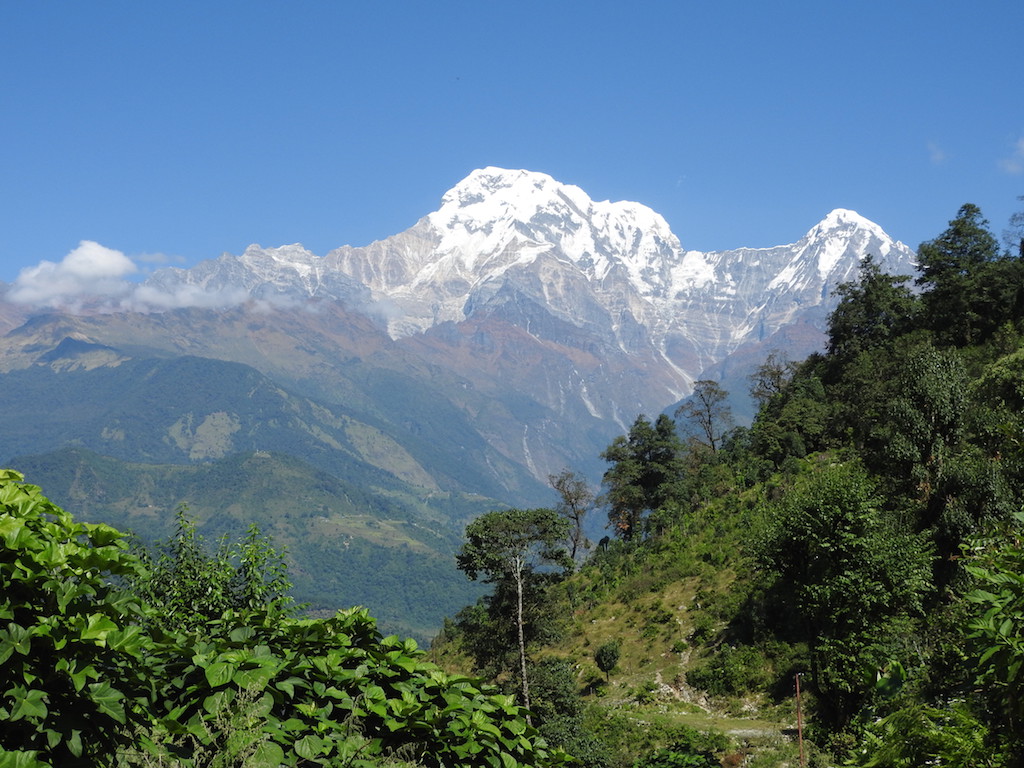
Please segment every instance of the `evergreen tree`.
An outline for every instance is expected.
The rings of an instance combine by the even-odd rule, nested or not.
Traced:
[[[603,482],[608,489],[606,496],[609,506],[609,521],[616,535],[627,541],[632,540],[639,531],[644,512],[658,509],[675,498],[683,469],[681,458],[682,443],[677,433],[675,422],[662,413],[653,426],[643,414],[637,417],[627,436],[619,436],[600,456],[612,465],[603,475]]]
[[[776,579],[773,593],[778,629],[784,634],[795,630],[797,638],[810,646],[812,681],[818,697],[820,719],[834,727],[845,727],[867,695],[873,674],[897,654],[896,641],[906,626],[906,619],[921,612],[930,576],[930,553],[922,538],[906,532],[883,510],[873,482],[861,466],[853,463],[829,466],[800,481],[771,513],[772,523],[759,552],[762,563]],[[795,611],[795,623],[789,611]]]
[[[834,292],[841,300],[828,318],[828,350],[830,355],[844,361],[852,359],[856,354],[884,343],[910,329],[915,309],[915,298],[905,283],[910,280],[910,276],[893,276],[883,272],[873,256],[868,255],[861,263],[857,281],[840,284]]]
[[[999,259],[998,243],[988,228],[988,223],[977,206],[967,203],[960,208],[956,217],[950,221],[947,230],[933,240],[921,244],[918,250],[919,276],[915,282],[925,290],[922,296],[925,326],[934,332],[942,343],[961,345],[978,340],[979,325],[985,321],[970,300],[979,274],[984,266]]]

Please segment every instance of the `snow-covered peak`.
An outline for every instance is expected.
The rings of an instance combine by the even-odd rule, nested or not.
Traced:
[[[533,317],[531,306],[541,307],[564,324],[590,330],[603,328],[607,343],[629,350],[647,343],[691,377],[709,361],[754,335],[765,337],[810,308],[826,303],[835,285],[854,278],[860,261],[870,252],[888,272],[902,273],[914,257],[910,250],[888,237],[880,227],[851,210],[833,209],[796,244],[712,252],[685,251],[663,217],[642,203],[595,201],[579,187],[561,183],[545,173],[489,167],[474,171],[443,195],[439,209],[425,216],[411,229],[362,248],[342,247],[321,258],[296,244],[273,248],[249,247],[241,257],[226,256],[185,271],[160,271],[147,281],[166,293],[198,287],[208,293],[235,289],[257,299],[266,297],[331,298],[378,309],[394,339],[415,334],[446,322],[459,322],[474,314],[495,311]]]
[[[440,209],[426,217],[425,221],[436,234],[438,243],[434,256],[441,262],[454,255],[461,265],[458,271],[472,273],[477,279],[502,272],[514,263],[529,263],[542,253],[552,252],[578,265],[591,279],[602,280],[616,266],[626,271],[635,285],[647,284],[647,289],[682,251],[664,218],[643,204],[628,202],[595,202],[579,187],[561,183],[544,173],[488,167],[473,172],[443,196]],[[436,270],[436,261],[422,276]]]
[[[522,213],[536,205],[539,199],[551,197],[554,188],[569,188],[557,182],[548,174],[523,170],[510,170],[491,166],[473,171],[442,197],[442,211],[450,212],[454,209],[467,209],[476,207],[477,217],[485,219],[501,218],[509,209]],[[589,203],[589,198],[579,187],[571,187],[580,197]]]
[[[242,258],[269,258],[278,263],[306,262],[317,258],[315,254],[305,248],[299,243],[268,248],[263,248],[257,244],[252,244],[247,247]]]
[[[822,281],[830,284],[852,279],[861,259],[870,254],[880,258],[886,265],[891,258],[894,264],[908,258],[909,249],[892,239],[881,227],[852,210],[837,207],[807,232],[801,240],[791,246],[779,247],[793,250],[789,261],[773,280],[770,287],[774,288],[803,286],[807,287]],[[817,273],[817,277],[811,277],[811,268]]]
[[[492,166],[474,171],[443,196],[441,208],[428,216],[434,224],[443,227],[456,222],[468,227],[474,224],[486,226],[505,220],[513,220],[525,223],[534,221],[539,214],[558,212],[567,213],[573,218],[590,218],[596,215],[605,221],[614,218],[621,218],[638,226],[653,227],[667,232],[669,228],[664,218],[643,204],[631,202],[595,202],[578,186],[558,182],[548,174],[524,170],[509,170]]]
[[[832,211],[810,230],[805,234],[805,240],[816,240],[829,235],[838,231],[864,230],[872,235],[887,240],[891,239],[878,225],[862,216],[855,211],[841,208],[837,208]]]

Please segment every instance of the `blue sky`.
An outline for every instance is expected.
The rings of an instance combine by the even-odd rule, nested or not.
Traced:
[[[342,244],[360,245],[400,232],[437,207],[443,193],[475,168],[491,165],[540,171],[581,187],[594,199],[636,200],[663,214],[685,247],[704,250],[792,243],[834,207],[853,208],[911,246],[940,233],[964,201],[979,204],[999,236],[1024,195],[1024,2],[728,2],[486,2],[271,2],[11,2],[0,3],[0,280],[12,282],[22,267],[61,259],[85,239],[122,252],[148,270],[160,263],[188,265],[257,243],[266,247],[299,242],[320,255]]]

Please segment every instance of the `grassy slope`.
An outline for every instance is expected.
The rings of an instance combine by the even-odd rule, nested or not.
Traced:
[[[731,737],[736,751],[760,751],[763,759],[788,753],[789,732],[796,726],[793,700],[768,693],[712,695],[688,683],[686,674],[707,664],[712,657],[742,637],[749,640],[749,629],[732,621],[752,586],[752,566],[746,551],[758,524],[751,511],[740,508],[727,511],[723,503],[682,524],[659,540],[646,543],[634,554],[611,551],[598,557],[575,577],[570,589],[575,605],[568,635],[552,652],[567,656],[580,671],[581,688],[590,702],[631,719],[638,731],[647,730],[656,744],[659,733],[679,725],[723,732]],[[594,650],[611,639],[621,642],[620,659],[607,684],[593,659]],[[766,689],[785,674],[789,659],[763,656],[755,660]]]
[[[761,692],[711,694],[687,682],[687,674],[731,652],[732,643],[749,643],[755,631],[737,616],[757,582],[750,549],[763,523],[758,512],[767,490],[761,486],[743,492],[732,489],[713,499],[696,514],[674,521],[664,534],[633,546],[613,541],[606,550],[592,553],[590,560],[563,586],[561,615],[567,616],[560,642],[536,653],[567,658],[578,672],[577,685],[589,709],[587,727],[618,748],[621,765],[628,766],[636,756],[671,743],[682,726],[725,734],[728,747],[719,756],[734,760],[746,755],[748,766],[796,765],[796,710],[792,686],[799,650],[778,644],[756,643],[757,652],[736,657],[719,679],[754,682]],[[596,649],[612,639],[620,642],[620,660],[607,681],[593,659]],[[441,645],[432,652],[444,665],[470,672],[471,661],[455,647]]]

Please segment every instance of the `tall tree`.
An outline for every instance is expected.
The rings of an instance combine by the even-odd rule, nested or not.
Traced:
[[[895,276],[884,273],[870,254],[861,262],[857,281],[839,284],[834,293],[841,299],[828,320],[828,350],[830,355],[848,361],[861,352],[879,345],[911,329],[911,324],[917,300],[906,285],[910,276]]]
[[[866,673],[878,670],[899,651],[891,646],[906,618],[919,612],[929,583],[930,556],[923,537],[907,533],[883,510],[872,480],[857,463],[832,465],[800,480],[772,513],[772,522],[760,550],[761,561],[776,578],[774,597],[781,613],[796,611],[795,622],[787,615],[779,624],[809,645],[813,677],[822,719],[842,728],[868,693]]]
[[[519,656],[519,671],[523,707],[530,707],[525,628],[527,619],[524,607],[524,595],[531,576],[544,566],[553,566],[564,570],[571,567],[566,551],[560,546],[569,533],[569,522],[549,508],[498,510],[486,513],[469,524],[466,529],[465,541],[457,556],[457,566],[473,581],[483,574],[485,582],[498,584],[512,582],[515,594],[515,625]]]
[[[1024,259],[1024,210],[1013,213],[1009,220],[1009,227],[1004,232],[1004,241],[1009,255]],[[1024,203],[1024,196],[1021,196],[1017,198]]]
[[[676,417],[685,419],[691,424],[698,436],[698,441],[714,453],[718,451],[734,424],[731,410],[728,404],[728,393],[714,380],[700,380],[695,383],[693,394],[675,410]]]
[[[798,365],[786,359],[785,355],[778,350],[771,350],[765,359],[748,378],[750,382],[750,396],[761,406],[768,402],[776,395],[781,393],[785,387],[792,379]]]
[[[595,496],[586,481],[578,474],[568,469],[564,469],[559,473],[548,476],[549,483],[559,495],[561,500],[555,510],[572,525],[570,536],[570,558],[575,563],[578,555],[589,546],[583,528],[583,522],[586,515],[594,506]]]
[[[618,436],[600,456],[612,465],[603,475],[603,483],[608,488],[606,496],[609,506],[609,521],[617,535],[624,540],[630,540],[638,533],[644,512],[658,509],[677,495],[679,482],[683,472],[681,456],[683,446],[676,430],[675,421],[662,413],[653,425],[644,415],[638,416],[626,436]]]
[[[977,340],[978,327],[987,320],[978,314],[977,307],[972,305],[972,297],[975,292],[978,275],[984,266],[997,260],[1000,256],[996,239],[988,229],[988,223],[977,206],[966,202],[945,231],[935,239],[921,244],[918,250],[918,262],[919,276],[915,282],[925,290],[922,296],[925,324],[946,344],[963,345]]]
[[[988,222],[977,205],[965,203],[943,233],[936,238],[921,245],[918,251],[919,274],[917,284],[936,286],[951,278],[967,276],[973,268],[994,260],[999,257],[998,244],[988,228]]]

